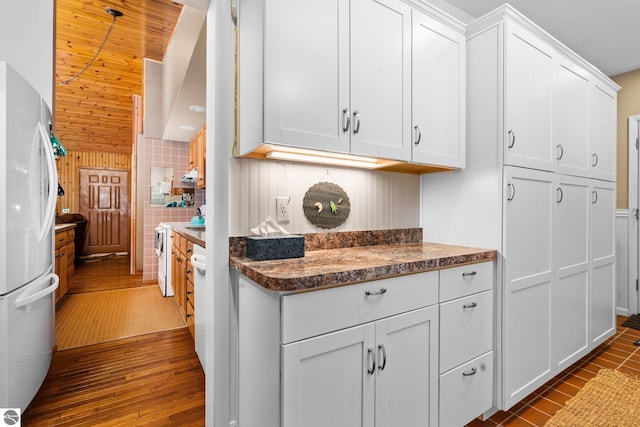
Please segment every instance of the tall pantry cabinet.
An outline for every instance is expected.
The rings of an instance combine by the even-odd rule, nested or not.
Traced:
[[[497,408],[508,409],[615,332],[614,289],[614,225],[615,209],[616,101],[618,86],[596,69],[511,7],[505,5],[471,24],[467,32],[467,150],[466,169],[448,174],[423,175],[423,219],[425,240],[499,249],[497,287]]]

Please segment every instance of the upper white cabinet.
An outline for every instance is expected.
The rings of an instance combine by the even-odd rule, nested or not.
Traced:
[[[349,110],[349,23],[349,2],[337,0],[319,0],[296,1],[279,0],[268,2],[265,9],[264,60],[264,142],[330,151],[348,153],[350,148],[349,131],[343,131],[343,110]],[[240,43],[242,47],[242,34],[245,29],[241,28]],[[241,66],[241,73],[250,72]],[[259,127],[261,123],[252,123],[253,127]],[[346,114],[345,120],[350,120],[350,115]],[[259,97],[252,102],[261,102]]]
[[[351,0],[351,106],[351,153],[368,156],[400,160],[410,160],[411,156],[410,135],[411,57],[411,7],[400,0]]]
[[[465,51],[465,43],[464,34],[445,25],[425,13],[414,9],[412,21],[412,117],[413,142],[412,161],[420,163],[441,165],[455,168],[464,168],[465,164]]]
[[[552,170],[554,163],[553,153],[551,147],[551,121],[552,79],[554,51],[538,38],[514,22],[506,22],[504,26],[505,48],[505,74],[504,78],[505,104],[505,164],[527,167],[544,170]]]
[[[400,0],[295,0],[263,0],[255,2],[244,2],[239,5],[239,107],[240,121],[237,155],[250,155],[267,150],[265,144],[279,145],[350,154],[450,168],[463,168],[465,160],[464,106],[465,90],[464,26],[426,3],[411,3]]]
[[[615,181],[616,177],[616,119],[617,97],[616,91],[600,84],[593,84],[591,91],[590,140],[590,156],[592,171],[592,177],[610,181]]]
[[[555,144],[555,158],[557,162],[558,172],[568,174],[580,176],[589,176],[591,172],[591,156],[589,150],[589,126],[585,125],[589,122],[590,77],[581,67],[577,66],[574,62],[564,58],[559,58],[556,62],[554,81],[553,116],[553,130],[552,139]]]

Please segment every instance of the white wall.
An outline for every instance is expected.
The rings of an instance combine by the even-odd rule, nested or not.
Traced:
[[[3,8],[0,18],[0,59],[7,61],[12,67],[30,82],[45,100],[53,112],[54,47],[54,2],[50,0],[29,0],[27,1],[6,1],[2,3]]]
[[[373,171],[327,166],[248,159],[231,159],[230,218],[230,236],[244,236],[250,234],[250,229],[264,221],[267,216],[276,217],[276,196],[291,196],[289,207],[290,222],[280,224],[290,233],[303,233],[390,229],[420,227],[420,175]],[[319,182],[330,182],[339,185],[349,196],[351,207],[350,215],[344,223],[336,228],[328,230],[313,226],[303,214],[302,201],[305,194],[310,187]]]

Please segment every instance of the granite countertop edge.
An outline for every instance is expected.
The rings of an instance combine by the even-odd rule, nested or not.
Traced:
[[[274,291],[307,291],[347,285],[411,274],[488,261],[496,261],[498,251],[492,250],[434,243],[412,243],[307,251],[304,258],[296,258],[266,261],[254,261],[246,257],[230,256],[229,265],[262,287]]]

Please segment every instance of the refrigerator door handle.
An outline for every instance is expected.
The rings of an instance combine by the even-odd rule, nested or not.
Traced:
[[[59,277],[55,274],[51,274],[44,277],[41,281],[49,280],[53,280],[52,284],[46,288],[33,294],[24,296],[29,293],[27,291],[25,292],[17,298],[14,304],[16,309],[20,308],[36,301],[54,292],[58,288],[59,282]]]
[[[45,153],[46,153],[49,184],[49,191],[46,210],[42,227],[40,230],[38,241],[43,242],[50,230],[54,216],[57,193],[57,172],[53,150],[50,141],[47,137],[47,132],[40,121],[37,126],[41,137]]]

